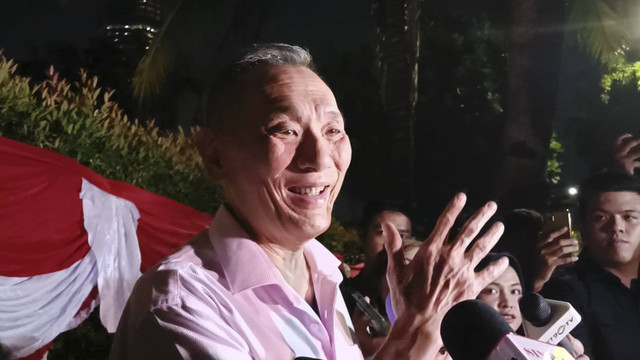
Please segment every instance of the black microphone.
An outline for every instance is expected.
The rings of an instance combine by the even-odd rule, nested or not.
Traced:
[[[513,331],[501,315],[495,311],[492,307],[478,300],[468,300],[459,303],[454,306],[445,314],[441,326],[441,336],[446,349],[453,359],[458,360],[473,360],[486,359],[492,351],[494,347],[505,335]]]
[[[441,336],[446,349],[454,360],[502,360],[525,359],[542,359],[553,358],[557,360],[576,360],[565,351],[565,349],[514,334],[510,326],[497,311],[490,306],[478,300],[467,300],[453,306],[443,319],[441,327]]]
[[[580,316],[569,303],[551,300],[549,301],[537,293],[527,293],[519,301],[520,310],[524,320],[523,327],[527,336],[534,339],[561,346],[566,349],[574,356],[578,355],[575,349],[569,340],[565,337],[581,320]]]

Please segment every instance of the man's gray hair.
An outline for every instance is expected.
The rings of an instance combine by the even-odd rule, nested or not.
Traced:
[[[251,49],[240,58],[236,63],[240,68],[247,67],[252,67],[259,64],[284,65],[302,66],[304,67],[313,68],[312,57],[308,51],[298,46],[279,43],[272,43],[270,44],[254,44]]]
[[[298,46],[279,43],[270,43],[266,44],[255,44],[221,69],[209,87],[205,100],[204,125],[218,127],[223,123],[227,108],[235,105],[236,97],[241,95],[237,88],[240,78],[245,74],[258,67],[269,65],[281,65],[300,66],[315,70],[311,54],[306,50]]]

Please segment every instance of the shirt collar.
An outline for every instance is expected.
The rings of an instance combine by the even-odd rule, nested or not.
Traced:
[[[615,275],[597,263],[589,253],[585,252],[580,258],[576,264],[576,271],[580,273],[586,279],[592,280],[604,278],[610,280],[621,283],[620,279]],[[638,279],[633,279],[632,283],[636,281]],[[640,273],[638,277],[640,278]]]
[[[278,270],[268,257],[255,241],[251,240],[246,232],[223,205],[217,212],[211,227],[208,230],[209,238],[216,253],[217,258],[223,270],[231,292],[236,293],[256,287],[272,284],[282,284],[286,283]],[[312,273],[325,277],[332,281],[339,283],[342,277],[338,268],[340,261],[315,239],[310,239],[304,246],[304,253]]]

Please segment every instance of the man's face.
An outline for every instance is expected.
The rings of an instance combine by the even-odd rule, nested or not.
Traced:
[[[634,192],[606,192],[593,197],[588,201],[585,222],[582,229],[583,241],[590,254],[602,265],[606,267],[613,267],[627,264],[633,261],[638,261],[640,254],[640,195]]]
[[[374,260],[376,256],[384,247],[384,243],[386,239],[383,234],[382,223],[389,222],[395,226],[403,240],[411,238],[412,234],[411,220],[401,212],[393,211],[383,211],[375,217],[366,232],[365,245],[365,262],[370,263]]]
[[[227,200],[236,214],[254,233],[258,241],[270,242],[293,248],[325,231],[330,226],[332,207],[338,194],[351,159],[351,149],[349,139],[345,132],[344,122],[333,94],[326,84],[312,71],[304,67],[270,65],[253,70],[243,82],[243,95],[231,111],[224,132],[219,134],[217,140],[221,173],[220,180],[224,188]]]

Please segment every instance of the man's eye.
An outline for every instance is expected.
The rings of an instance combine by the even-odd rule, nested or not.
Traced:
[[[278,132],[279,134],[287,136],[292,136],[298,134],[293,130],[289,129],[285,129]]]
[[[269,135],[279,137],[288,137],[297,136],[297,131],[293,129],[288,128],[284,128],[276,127],[274,128],[273,128],[268,131]]]
[[[522,290],[520,289],[514,289],[510,292],[514,295],[520,295],[522,294]]]

